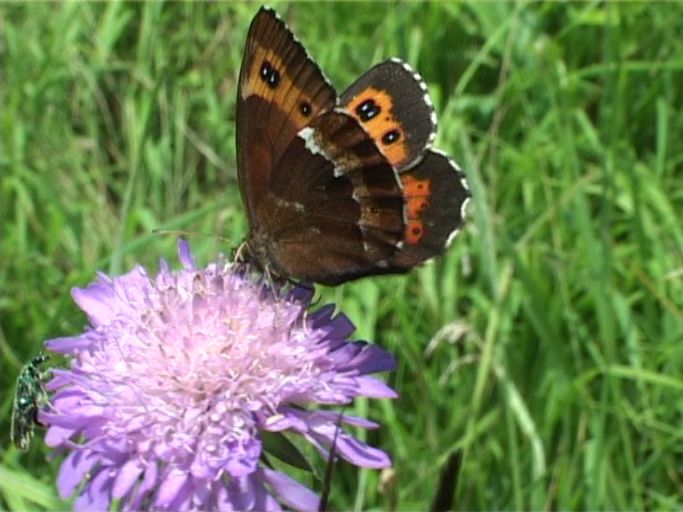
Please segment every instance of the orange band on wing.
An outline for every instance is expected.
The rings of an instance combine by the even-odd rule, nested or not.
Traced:
[[[359,120],[392,165],[398,167],[408,158],[408,150],[405,132],[397,119],[393,116],[393,104],[392,97],[384,90],[368,87],[356,96],[346,107],[350,115]],[[363,104],[369,105],[378,110],[377,114],[369,118],[361,115]]]
[[[430,179],[419,180],[410,175],[400,175],[406,209],[407,223],[404,234],[404,240],[410,244],[417,244],[421,239],[424,234],[424,227],[420,217],[422,213],[429,205],[429,201],[431,194]]]
[[[413,245],[419,243],[424,233],[423,223],[418,220],[409,220],[406,226],[403,240],[409,244]]]
[[[323,105],[315,105],[310,97],[304,93],[302,89],[296,85],[279,56],[272,49],[256,46],[250,63],[250,67],[244,77],[241,87],[242,100],[246,100],[250,95],[255,95],[267,101],[273,102],[279,109],[288,114],[289,120],[299,129],[309,124],[312,118],[321,112]],[[268,66],[271,72],[277,73],[277,79],[271,86],[261,74],[264,66]]]

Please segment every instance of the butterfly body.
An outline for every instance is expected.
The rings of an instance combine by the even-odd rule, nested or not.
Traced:
[[[242,253],[243,258],[277,277],[334,285],[368,275],[404,272],[439,253],[460,224],[469,193],[460,170],[446,157],[427,148],[434,136],[437,121],[423,81],[403,63],[393,60],[379,64],[358,79],[340,97],[283,22],[270,9],[262,8],[251,23],[238,87],[237,112],[238,175],[242,197],[248,214],[249,234]]]

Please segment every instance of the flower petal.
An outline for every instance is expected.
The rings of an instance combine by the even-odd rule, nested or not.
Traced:
[[[95,476],[84,488],[74,503],[74,510],[87,512],[96,511],[104,511],[108,510],[111,502],[111,480],[108,467],[99,471]]]
[[[44,438],[45,444],[50,447],[56,447],[61,445],[71,438],[77,431],[77,430],[65,428],[57,426],[50,426],[47,431]],[[41,421],[45,424],[50,424],[49,416],[41,414]]]
[[[289,291],[288,297],[294,302],[298,302],[306,305],[310,304],[314,294],[314,290],[312,286],[298,286]]]
[[[343,365],[337,368],[338,371],[346,371],[352,369],[358,371],[358,373],[363,374],[391,371],[396,368],[396,361],[393,356],[377,345],[373,345],[365,344],[362,349],[354,358],[349,361],[347,365]]]
[[[336,454],[351,463],[358,466],[367,468],[380,469],[391,466],[391,461],[389,457],[385,452],[370,446],[351,436],[344,431],[340,431],[336,436],[335,449]],[[321,435],[318,431],[309,435],[319,440],[322,443],[331,448],[334,437],[334,433]]]
[[[94,466],[99,461],[99,457],[91,452],[80,450],[82,451],[75,451],[70,453],[63,462],[60,468],[57,479],[57,485],[59,496],[63,499],[67,499],[73,493],[85,476]]]
[[[288,407],[282,407],[280,413],[277,414],[266,419],[260,426],[264,430],[276,432],[288,429],[294,429],[298,431],[306,431],[308,428],[306,421],[302,420],[298,410]]]
[[[186,239],[182,238],[178,238],[177,243],[177,248],[180,260],[185,269],[195,269],[197,268],[191,253],[189,244]]]
[[[84,350],[90,347],[92,343],[88,337],[82,335],[77,337],[63,337],[46,340],[44,344],[47,350],[58,353],[65,354],[72,354],[80,350]]]
[[[113,318],[113,311],[110,305],[114,299],[113,281],[106,275],[100,274],[98,281],[90,284],[85,289],[79,288],[73,288],[71,291],[72,298],[76,303],[88,316],[92,324],[96,326],[106,323]]]
[[[398,394],[384,382],[374,377],[363,376],[355,379],[359,387],[358,391],[358,395],[374,398],[397,398]]]
[[[142,473],[144,469],[138,460],[134,459],[126,462],[119,469],[113,484],[112,495],[115,498],[120,498],[127,494],[131,488],[136,482]]]
[[[174,503],[183,493],[187,491],[188,484],[190,480],[190,474],[177,468],[173,468],[160,483],[158,490],[154,499],[154,505],[163,508],[170,508],[172,503]]]
[[[319,502],[319,497],[309,489],[291,478],[281,473],[265,468],[262,471],[265,480],[272,488],[280,500],[286,505],[296,510],[309,511],[318,510]]]
[[[216,493],[220,510],[258,510],[255,505],[256,499],[256,491],[257,483],[252,475],[247,476],[231,478],[230,482],[227,487],[223,486],[219,486]]]
[[[139,510],[143,502],[147,497],[151,490],[157,486],[158,469],[156,463],[148,463],[144,471],[142,482],[134,490],[124,509],[134,511]]]
[[[346,424],[361,428],[370,429],[377,428],[379,425],[375,422],[360,417],[338,413],[340,412],[317,410],[319,411],[291,410],[290,414],[298,416],[300,419],[299,421],[312,429],[325,428],[331,425]],[[304,430],[299,431],[304,432],[310,430],[307,428]]]

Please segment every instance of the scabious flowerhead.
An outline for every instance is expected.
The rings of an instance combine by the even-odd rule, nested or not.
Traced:
[[[356,397],[395,397],[393,390],[367,374],[394,369],[393,357],[377,346],[347,341],[354,328],[345,315],[334,315],[331,305],[308,314],[311,292],[296,287],[285,295],[254,281],[223,261],[198,269],[185,242],[178,246],[183,269],[173,272],[162,260],[158,274],[152,278],[139,265],[127,274],[112,278],[102,275],[85,289],[73,289],[73,299],[89,317],[90,327],[79,336],[46,341],[47,348],[70,359],[69,369],[55,369],[47,387],[52,393],[50,407],[39,416],[48,427],[46,443],[69,453],[59,470],[58,489],[63,499],[80,490],[74,508],[82,510],[107,510],[115,499],[122,510],[272,510],[283,506],[306,510],[317,509],[319,499],[312,491],[264,462],[263,432],[285,432],[300,435],[326,455],[334,440],[336,455],[361,467],[380,468],[390,465],[388,455],[361,442],[344,431],[343,424],[366,428],[378,426],[370,421],[311,406],[349,403]]]

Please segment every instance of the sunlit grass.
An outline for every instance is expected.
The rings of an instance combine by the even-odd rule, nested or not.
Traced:
[[[400,368],[389,378],[402,397],[392,402],[355,405],[383,425],[370,439],[394,456],[395,482],[379,490],[380,473],[339,466],[332,490],[332,508],[424,510],[432,503],[443,462],[455,451],[462,457],[453,508],[464,509],[670,509],[683,507],[683,109],[683,5],[652,3],[515,4],[511,3],[375,4],[275,4],[339,90],[376,62],[392,56],[401,56],[424,75],[440,114],[437,146],[451,153],[466,171],[474,194],[467,226],[444,258],[405,277],[375,278],[322,291],[323,300],[335,300],[358,326],[358,337],[382,344],[396,354]],[[68,289],[88,283],[97,269],[120,274],[138,262],[154,267],[160,255],[175,261],[175,236],[152,233],[156,228],[187,230],[198,261],[207,262],[219,252],[229,253],[242,240],[246,226],[235,179],[234,100],[244,38],[256,4],[6,4],[2,13],[2,261],[1,265],[2,449],[0,503],[9,510],[61,508],[53,488],[58,461],[45,461],[46,450],[39,441],[25,457],[9,447],[10,390],[19,367],[40,349],[43,339],[77,332],[85,322],[71,301]]]

